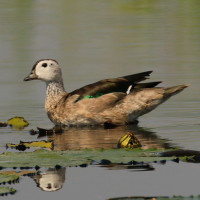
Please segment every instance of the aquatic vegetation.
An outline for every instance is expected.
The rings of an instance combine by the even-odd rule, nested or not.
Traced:
[[[9,194],[15,194],[16,192],[17,191],[13,188],[11,188],[7,186],[8,187],[0,187],[0,196],[7,196]]]
[[[14,128],[18,129],[22,129],[30,124],[22,117],[19,117],[18,116],[8,119],[8,125]]]
[[[19,175],[15,174],[17,173],[12,173],[12,174],[5,172],[7,173],[4,172],[3,174],[1,171],[0,176],[0,185],[3,184],[9,183],[9,184],[17,182],[19,178]]]
[[[28,148],[33,147],[37,147],[44,148],[53,149],[53,142],[48,142],[44,140],[40,141],[38,141],[26,142],[20,141],[20,144],[12,144],[10,143],[6,144],[6,148],[15,148],[15,149],[23,151],[27,149]]]
[[[9,119],[8,118],[8,123],[4,122],[0,122],[0,127],[7,127],[9,124],[9,126],[14,128],[17,129],[22,129],[30,124],[22,117],[16,116],[14,117],[13,117]]]
[[[43,167],[53,167],[59,165],[63,167],[70,166],[78,166],[84,164],[91,164],[95,162],[98,163],[103,160],[109,160],[110,163],[118,163],[139,162],[148,163],[161,161],[166,160],[175,160],[175,157],[165,157],[159,156],[160,151],[156,150],[146,150],[134,149],[136,150],[128,149],[117,149],[103,150],[105,149],[93,150],[88,149],[82,150],[78,150],[56,151],[48,151],[40,149],[31,152],[19,152],[15,153],[7,152],[0,154],[0,167],[19,167],[23,166],[30,167],[38,166]]]
[[[5,172],[1,172],[0,175],[0,185],[11,184],[17,183],[19,180],[19,175],[18,175],[15,173]],[[0,196],[7,196],[9,194],[13,194],[17,191],[13,188],[11,188],[7,186],[8,187],[2,186],[4,187],[0,187]]]
[[[5,122],[0,122],[0,127],[7,127],[7,123]]]
[[[10,152],[5,152],[0,155],[0,166],[3,167],[33,167],[37,166],[44,167],[51,167],[60,166],[64,167],[69,166],[78,166],[86,164],[86,165],[95,163],[100,165],[106,162],[101,162],[107,160],[106,164],[122,164],[147,163],[160,162],[164,163],[168,160],[172,160],[176,162],[182,161],[185,162],[199,162],[199,156],[192,154],[183,154],[179,157],[173,155],[176,155],[176,151],[172,154],[167,157],[161,155],[165,153],[155,149],[148,150],[134,149],[135,150],[129,149],[110,149],[106,150],[102,149],[96,150],[87,149],[81,150],[54,151],[50,151],[39,149],[32,152],[18,152],[14,153]]]
[[[19,182],[19,177],[21,176],[28,175],[32,174],[31,175],[35,174],[35,171],[23,171],[23,170],[18,172],[12,171],[6,171],[0,172],[0,185],[10,184],[14,184]],[[0,187],[0,196],[7,196],[9,194],[15,194],[16,190],[13,188],[8,187],[7,185],[7,187],[3,186],[5,187]]]
[[[59,169],[72,166],[79,167],[86,167],[90,165],[99,166],[111,170],[120,170],[127,169],[133,171],[151,171],[156,169],[154,162],[164,164],[168,161],[178,162],[193,162],[195,163],[200,162],[200,152],[198,151],[183,150],[177,149],[170,149],[166,151],[158,149],[151,149],[145,150],[141,149],[141,143],[130,131],[120,138],[118,145],[119,149],[103,149],[103,148],[96,150],[88,149],[76,150],[54,151],[48,151],[54,147],[53,142],[43,141],[21,142],[18,144],[14,144],[10,143],[5,146],[8,148],[16,148],[20,150],[25,150],[28,148],[40,148],[32,152],[5,152],[0,155],[0,169],[9,168],[13,168],[13,171],[8,172],[4,170],[0,173],[0,183],[4,184],[9,183],[7,184],[17,183],[21,178],[21,176],[28,175],[35,181],[37,180],[37,184],[50,174],[39,170],[46,168]],[[32,134],[38,134],[38,137],[43,135],[46,136],[50,136],[57,133],[62,133],[63,129],[59,128],[49,129],[49,130],[38,128],[39,129]],[[8,191],[0,193],[0,195],[14,194],[17,190],[7,187],[3,187],[1,188]],[[155,199],[161,199],[166,197],[158,197]],[[31,170],[26,172],[22,170]],[[129,199],[138,199],[134,197]],[[43,148],[47,148],[48,150],[44,150]],[[165,198],[171,199],[171,197],[167,197]],[[176,200],[173,196],[172,200]],[[43,174],[43,179],[40,179]],[[21,172],[18,172],[19,168]],[[182,199],[185,200],[184,196]]]
[[[123,136],[121,137],[117,145],[118,148],[132,148],[132,149],[141,147],[142,146],[140,142],[134,134],[130,132],[127,133]]]

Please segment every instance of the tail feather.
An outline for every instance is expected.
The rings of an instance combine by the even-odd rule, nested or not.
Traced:
[[[177,94],[190,85],[185,84],[184,85],[180,85],[176,86],[159,88],[151,88],[139,89],[138,92],[134,93],[130,93],[124,100],[126,102],[122,106],[123,113],[125,111],[124,117],[125,116],[127,116],[127,123],[133,123],[139,117],[151,111],[161,104],[167,100],[172,96]]]
[[[172,86],[174,87],[168,87],[164,88],[165,90],[164,96],[167,98],[168,98],[179,93],[180,92],[184,89],[188,87],[190,85],[186,84],[182,84],[184,85]]]

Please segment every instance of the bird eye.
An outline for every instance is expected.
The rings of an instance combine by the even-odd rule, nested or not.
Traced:
[[[43,63],[42,66],[43,67],[47,67],[47,63]]]

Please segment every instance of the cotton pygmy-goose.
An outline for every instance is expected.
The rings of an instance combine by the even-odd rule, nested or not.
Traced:
[[[154,87],[161,82],[150,82],[140,83],[149,77],[152,71],[144,72],[126,76],[115,78],[101,80],[95,83],[87,85],[69,93],[65,92],[61,70],[57,61],[52,59],[44,59],[36,62],[33,67],[31,73],[23,81],[28,81],[38,79],[46,82],[46,97],[45,106],[46,112],[50,120],[56,125],[76,126],[105,125],[115,125],[113,126],[129,124],[136,122],[139,117],[151,111],[172,96],[180,92],[185,88],[189,86],[185,84],[171,87]]]

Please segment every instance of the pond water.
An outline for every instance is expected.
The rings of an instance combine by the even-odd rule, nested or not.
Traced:
[[[95,1],[86,0],[64,1],[59,0],[55,1],[11,1],[1,2],[0,13],[0,110],[0,121],[5,121],[14,116],[23,116],[31,124],[23,130],[17,130],[9,128],[0,128],[0,152],[5,152],[5,143],[19,143],[20,140],[27,141],[46,139],[56,141],[55,150],[60,150],[86,148],[111,148],[115,147],[119,138],[128,131],[132,130],[142,142],[144,148],[154,147],[163,148],[177,147],[188,149],[199,150],[200,142],[200,92],[199,87],[200,83],[199,74],[200,30],[199,26],[200,16],[200,2],[196,0],[172,0],[166,1],[156,0],[150,1],[116,0],[107,1],[103,0]],[[163,81],[162,86],[169,86],[187,83],[191,86],[172,98],[152,112],[140,118],[139,126],[117,128],[108,130],[100,129],[92,129],[66,130],[63,134],[39,137],[30,135],[29,130],[37,127],[46,128],[52,128],[53,124],[49,121],[44,109],[45,85],[39,81],[23,82],[23,78],[29,73],[35,61],[42,58],[52,58],[57,60],[62,68],[66,91],[71,91],[84,85],[102,79],[150,70],[154,71],[151,77],[152,81]],[[196,174],[200,166],[192,164],[183,164],[179,172],[180,165],[172,163],[164,166],[156,165],[154,172],[131,172],[127,170],[112,171],[96,167],[80,168],[67,168],[64,186],[61,190],[53,193],[44,192],[36,186],[35,182],[28,177],[24,178],[16,187],[18,191],[12,198],[17,199],[31,199],[31,195],[36,199],[53,199],[66,197],[70,199],[103,199],[122,196],[147,195],[199,195],[199,178]],[[188,176],[181,177],[181,173]]]
[[[190,196],[191,194],[195,195],[199,195],[199,166],[192,166],[186,163],[182,164],[172,163],[171,162],[164,165],[153,164],[156,170],[150,171],[124,170],[110,170],[92,166],[85,168],[66,168],[62,175],[65,176],[65,181],[60,190],[53,192],[45,192],[41,189],[37,188],[34,180],[28,177],[23,178],[19,184],[13,185],[18,191],[23,190],[24,192],[19,192],[12,196],[9,196],[9,199],[27,199],[31,200],[38,199],[57,199],[55,198],[76,200],[77,199],[95,199],[99,200],[117,197],[130,196],[167,196],[180,195]],[[51,183],[51,179],[47,180]]]

